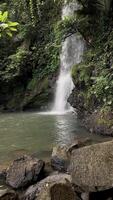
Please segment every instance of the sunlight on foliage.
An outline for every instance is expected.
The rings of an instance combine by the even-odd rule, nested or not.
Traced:
[[[16,22],[9,21],[8,16],[8,11],[2,12],[1,10],[0,13],[0,37],[4,36],[4,34],[9,35],[7,36],[12,37],[13,36],[13,32],[16,32],[17,30],[17,26],[20,25]]]

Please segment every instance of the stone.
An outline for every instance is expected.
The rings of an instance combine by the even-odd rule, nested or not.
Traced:
[[[107,190],[96,192],[94,192],[90,193],[89,200],[113,200],[113,188]]]
[[[67,150],[68,156],[70,152],[70,154],[71,154],[73,150],[77,149],[82,147],[91,145],[93,141],[89,138],[77,138],[79,139],[75,139],[75,141],[71,144],[69,145]]]
[[[76,185],[81,187],[84,188],[85,191],[91,191],[89,192],[105,190],[113,187],[113,140],[111,141],[105,142],[92,145],[80,148],[73,151],[72,153],[70,165],[70,172],[72,176],[72,182]]]
[[[41,174],[43,171],[44,166],[44,162],[41,160],[36,159],[38,158],[32,158],[31,156],[27,156],[25,155],[13,161],[13,162],[10,166],[7,171],[6,182],[7,184],[13,188],[17,189],[20,188],[30,185],[34,183],[40,179]]]
[[[80,148],[87,145],[89,145],[93,142],[88,138],[82,138],[78,139],[75,139],[73,143],[66,145],[58,145],[53,148],[52,156],[51,161],[51,165],[54,169],[59,171],[62,172],[66,172],[68,171],[68,167],[70,162],[70,156],[73,150],[76,149]]]
[[[30,187],[26,192],[24,198],[24,200],[80,200],[76,193],[75,193],[73,188],[71,184],[71,179],[70,175],[64,174],[61,174],[57,175],[53,175],[48,177],[35,185]]]
[[[8,189],[0,189],[0,200],[18,200],[18,196],[15,191]]]
[[[62,172],[66,172],[69,164],[69,159],[67,153],[67,147],[66,145],[62,146],[58,145],[57,146],[53,148],[52,156],[51,161],[51,165],[54,169],[59,171]]]
[[[85,193],[85,192],[81,194],[81,199],[84,200],[89,200],[89,193]]]

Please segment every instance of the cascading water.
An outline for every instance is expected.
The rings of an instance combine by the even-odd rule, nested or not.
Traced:
[[[78,32],[77,34],[73,34],[65,39],[65,40],[62,44],[62,49],[61,53],[60,58],[61,67],[60,72],[56,85],[56,91],[54,104],[53,109],[52,111],[58,113],[64,113],[70,111],[72,111],[72,107],[70,105],[67,101],[74,87],[74,86],[71,75],[71,70],[72,66],[81,62],[84,49],[84,43],[83,39]],[[64,6],[62,10],[62,20],[64,20],[66,16],[67,17],[73,16],[75,11],[76,12],[79,8],[80,10],[80,4],[79,6],[78,2],[74,1],[74,4],[73,2],[65,5]]]

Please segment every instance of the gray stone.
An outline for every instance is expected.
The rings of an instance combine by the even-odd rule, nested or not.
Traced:
[[[16,189],[19,188],[27,186],[34,183],[34,182],[38,181],[38,180],[40,176],[44,166],[44,162],[41,160],[36,159],[38,158],[33,158],[29,156],[23,156],[19,158],[15,160],[14,160],[10,167],[9,167],[7,171],[6,182],[8,185]]]
[[[58,174],[60,175],[56,175],[50,176],[43,180],[39,183],[33,186],[29,187],[29,188],[26,192],[25,197],[24,195],[24,200],[80,200],[79,198],[74,191],[74,190],[71,184],[71,179],[70,175],[62,174]]]
[[[107,142],[101,143],[85,147],[77,149],[72,152],[70,168],[71,173],[72,177],[72,181],[74,184],[79,186],[83,188],[87,191],[92,191],[103,190],[108,189],[113,187],[113,141],[109,141]]]

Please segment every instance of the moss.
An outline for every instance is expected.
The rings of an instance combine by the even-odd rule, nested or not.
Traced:
[[[96,121],[98,125],[104,125],[109,128],[113,127],[113,112],[112,112],[110,107],[106,106],[108,107],[105,107],[101,108],[101,109],[99,113],[99,115]]]

